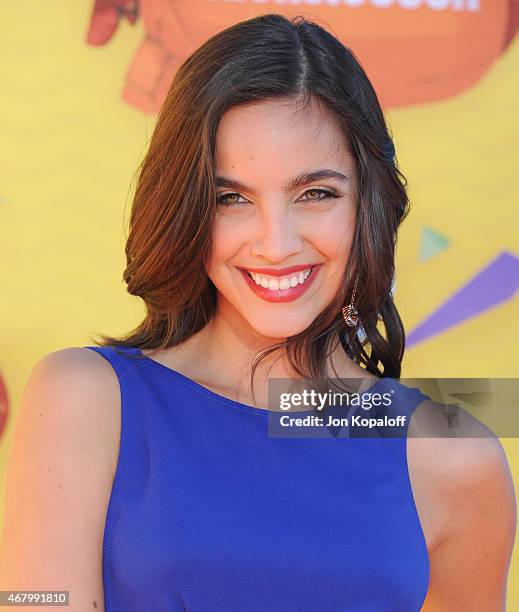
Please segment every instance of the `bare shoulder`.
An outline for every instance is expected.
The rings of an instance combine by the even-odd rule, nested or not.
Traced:
[[[83,347],[72,347],[59,350],[46,354],[36,362],[29,376],[29,380],[37,378],[39,383],[48,382],[55,384],[77,386],[88,386],[93,382],[97,382],[109,389],[117,379],[115,372],[110,364],[106,359],[96,352]]]
[[[462,408],[455,405],[447,406],[428,400],[421,403],[413,414],[409,427],[408,451],[414,472],[414,483],[418,492],[417,501],[422,516],[429,520],[434,543],[430,548],[431,574],[429,592],[423,610],[434,609],[450,610],[471,609],[496,612],[504,610],[507,574],[515,537],[516,505],[514,486],[505,452],[499,440],[492,431]]]
[[[414,412],[409,423],[409,438],[408,443],[413,452],[419,452],[423,466],[428,468],[427,474],[434,482],[441,479],[443,493],[454,501],[461,499],[476,486],[481,485],[486,475],[499,473],[504,478],[510,477],[509,466],[502,446],[499,440],[491,430],[465,410],[457,405],[444,405],[427,399],[421,403]]]
[[[62,379],[64,383],[70,382],[76,384],[82,381],[88,382],[88,379],[97,378],[101,383],[104,381],[113,380],[116,375],[112,367],[106,359],[96,352],[84,347],[71,347],[54,351],[43,356],[36,363],[30,375],[43,371],[59,375],[66,375],[69,377]]]
[[[119,387],[116,372],[102,356],[86,348],[68,348],[50,353],[39,359],[30,373],[15,414],[7,464],[4,520],[0,554],[0,589],[68,590],[75,603],[71,610],[96,608],[103,611],[102,545],[106,512],[119,448],[120,414]]]
[[[24,403],[27,407],[18,414],[20,419],[57,419],[64,433],[78,436],[85,441],[89,437],[97,450],[97,454],[111,461],[114,468],[114,458],[120,425],[120,393],[117,375],[110,363],[97,352],[81,347],[70,347],[49,353],[38,360],[31,372],[24,391]],[[38,415],[30,408],[37,403],[40,409]]]

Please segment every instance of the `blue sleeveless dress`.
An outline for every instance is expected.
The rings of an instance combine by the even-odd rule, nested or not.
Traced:
[[[267,435],[268,410],[254,407],[221,396],[133,348],[87,346],[107,359],[118,376],[121,398],[121,436],[118,462],[107,511],[103,545],[103,576],[106,612],[419,612],[426,596],[429,580],[429,558],[409,479],[405,437],[381,438],[274,438]],[[378,393],[392,388],[408,416],[428,396],[389,377],[374,382]]]

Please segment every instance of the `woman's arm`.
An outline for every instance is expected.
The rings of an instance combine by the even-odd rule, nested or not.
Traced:
[[[70,348],[48,354],[37,363],[28,380],[16,418],[7,472],[3,537],[0,547],[0,590],[69,590],[70,612],[103,611],[102,544],[106,511],[118,452],[120,417],[118,381],[114,371],[98,354],[83,348]],[[58,610],[63,607],[51,606],[44,609]]]
[[[445,480],[445,489],[448,493],[449,519],[443,531],[441,541],[430,555],[431,569],[429,592],[423,608],[423,612],[504,612],[506,603],[506,590],[509,565],[515,537],[516,521],[516,501],[513,483],[504,451],[498,439],[493,437],[481,438],[460,438],[437,441],[437,461],[442,461]]]

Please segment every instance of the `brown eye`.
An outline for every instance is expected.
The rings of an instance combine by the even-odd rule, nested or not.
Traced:
[[[216,199],[218,205],[227,206],[231,207],[232,206],[239,206],[243,203],[237,201],[237,198],[241,197],[240,194],[234,192],[230,192],[219,195]]]
[[[311,196],[306,198],[307,201],[317,202],[331,197],[336,198],[340,197],[339,193],[335,191],[314,188],[306,191],[303,195],[306,196]]]

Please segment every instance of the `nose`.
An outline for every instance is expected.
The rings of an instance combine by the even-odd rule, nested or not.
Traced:
[[[252,243],[251,252],[252,256],[274,263],[282,262],[290,258],[291,256],[300,252],[303,242],[299,227],[292,215],[291,211],[282,206],[272,206],[268,211],[264,211],[258,221],[258,226],[255,238]]]

